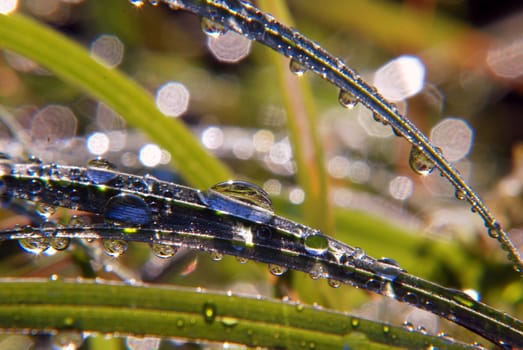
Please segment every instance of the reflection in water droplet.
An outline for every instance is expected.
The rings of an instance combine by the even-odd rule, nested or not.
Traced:
[[[269,271],[274,275],[276,276],[280,276],[284,274],[288,269],[285,267],[274,264],[269,264],[268,267]]]
[[[143,0],[129,0],[132,5],[136,7],[142,7],[144,5],[145,1]]]
[[[456,199],[461,200],[465,200],[466,198],[466,197],[465,193],[461,190],[459,190],[459,189],[455,191],[455,195]]]
[[[154,255],[160,258],[166,259],[172,257],[177,253],[178,249],[179,248],[173,245],[172,245],[156,243],[152,243],[151,246],[152,251]]]
[[[424,176],[429,175],[433,170],[435,166],[431,160],[424,154],[422,152],[417,146],[412,146],[409,156],[409,164],[412,170],[418,174]]]
[[[48,218],[53,215],[56,211],[56,207],[53,206],[49,204],[41,202],[37,202],[36,205],[35,209],[37,213],[38,214],[43,217],[46,218]]]
[[[116,172],[117,168],[114,164],[103,158],[96,158],[88,161],[88,167],[86,172],[86,176],[95,184],[105,184],[113,179],[117,176]]]
[[[20,247],[24,250],[28,252],[36,255],[40,254],[49,247],[49,243],[47,238],[41,237],[28,237],[30,238],[25,238],[18,240]]]
[[[330,287],[335,288],[339,288],[341,286],[341,282],[339,280],[329,279],[328,278],[328,283]]]
[[[106,204],[104,212],[104,218],[107,220],[131,224],[145,225],[151,222],[152,218],[151,210],[145,201],[140,197],[130,194],[120,194],[110,198]]]
[[[213,323],[216,317],[216,305],[211,303],[204,303],[203,306],[203,316],[206,323]]]
[[[82,344],[84,340],[83,333],[79,331],[75,330],[59,330],[53,337],[53,344],[55,348],[62,350],[74,350],[79,348]]]
[[[501,227],[499,223],[495,221],[489,225],[488,230],[488,235],[493,238],[495,239],[499,238],[499,237],[501,233]]]
[[[341,106],[350,109],[354,108],[357,105],[358,101],[356,97],[351,93],[347,91],[343,90],[340,89],[338,100]]]
[[[221,24],[213,21],[207,18],[202,18],[201,23],[201,27],[203,32],[207,35],[211,37],[216,38],[225,33],[226,31],[225,27]]]
[[[323,277],[324,272],[323,267],[321,264],[322,263],[315,263],[309,272],[309,276],[314,280],[316,280],[322,277]]]
[[[53,237],[49,239],[49,243],[50,247],[58,251],[66,250],[69,246],[71,241],[70,238],[64,237]]]
[[[264,209],[273,212],[272,202],[267,192],[257,185],[243,181],[233,180],[235,181],[229,181],[216,184],[210,189],[212,190],[247,204],[256,206]]]
[[[223,254],[222,254],[218,252],[211,252],[210,255],[212,260],[217,262],[222,260],[223,258]]]
[[[236,260],[241,264],[246,264],[248,261],[248,259],[244,257],[238,256],[237,255]]]
[[[304,247],[306,251],[314,255],[320,255],[325,253],[328,249],[328,241],[327,239],[324,235],[320,234],[310,234],[305,238],[304,243]]]
[[[123,254],[127,249],[128,245],[127,241],[114,239],[104,239],[103,242],[103,247],[106,254],[115,258],[116,258]]]
[[[291,58],[289,64],[289,68],[291,72],[297,76],[302,76],[308,70],[306,66],[303,65],[303,64],[296,60]]]

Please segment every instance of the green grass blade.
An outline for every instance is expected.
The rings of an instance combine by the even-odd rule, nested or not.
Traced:
[[[78,87],[106,104],[128,121],[131,125],[146,133],[152,140],[171,153],[173,164],[187,182],[197,187],[204,188],[231,178],[231,173],[221,162],[209,154],[196,140],[188,129],[179,121],[165,116],[156,108],[150,95],[137,84],[116,70],[107,68],[93,59],[84,48],[49,28],[29,18],[19,14],[8,15],[0,15],[0,47],[14,51],[35,61],[51,71],[66,82]]]
[[[98,283],[57,281],[26,279],[2,279],[0,283],[0,329],[58,330],[63,329],[125,334],[139,336],[176,337],[214,341],[225,341],[253,346],[270,347],[323,349],[361,348],[388,349],[399,347],[426,347],[428,343],[436,347],[452,349],[464,349],[472,347],[382,324],[349,317],[345,314],[282,302],[175,288]]]

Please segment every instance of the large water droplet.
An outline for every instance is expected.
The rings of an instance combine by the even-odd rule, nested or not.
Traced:
[[[309,271],[309,276],[314,280],[316,280],[322,277],[323,277],[324,272],[323,265],[322,267],[321,263],[315,263],[311,269]]]
[[[42,253],[44,251],[49,247],[49,242],[47,238],[43,237],[27,237],[29,238],[24,238],[19,240],[18,242],[21,248],[26,251],[30,253],[35,254],[37,255]]]
[[[202,18],[201,21],[201,27],[203,32],[207,35],[214,38],[218,38],[221,35],[225,34],[226,30],[226,28],[221,24],[211,20],[207,18]]]
[[[144,225],[150,223],[152,219],[151,211],[147,203],[142,198],[132,194],[120,194],[110,198],[107,202],[105,207],[104,214],[105,219],[122,223]]]
[[[260,207],[269,211],[273,211],[272,202],[267,192],[257,185],[243,181],[234,180],[220,183],[212,187],[211,190],[215,191],[242,202],[259,207]]]
[[[276,276],[280,276],[284,274],[288,270],[286,267],[274,264],[270,264],[269,263],[268,268],[271,273],[272,274]]]
[[[289,68],[291,72],[297,76],[302,76],[308,69],[308,68],[298,61],[294,59],[291,58],[290,62],[289,63]]]
[[[179,248],[173,245],[172,245],[156,243],[152,243],[151,245],[151,249],[154,255],[160,258],[164,259],[173,257],[177,252]]]
[[[349,109],[353,109],[357,104],[358,100],[352,93],[345,90],[340,89],[338,98],[338,102],[339,102],[341,106]]]
[[[212,303],[204,303],[203,306],[203,315],[205,322],[210,324],[213,323],[216,317],[217,310],[216,309],[216,305]]]
[[[304,247],[306,251],[314,255],[320,255],[325,253],[328,249],[328,241],[327,239],[324,235],[320,234],[310,234],[305,238],[304,243]]]
[[[127,249],[128,245],[127,241],[115,239],[104,239],[103,242],[103,247],[106,254],[115,258],[116,258],[123,254]]]
[[[433,170],[435,166],[433,162],[424,154],[422,152],[417,146],[412,146],[409,156],[409,164],[412,170],[418,174],[424,176],[429,175]]]
[[[95,184],[104,184],[110,181],[115,178],[118,174],[116,173],[117,168],[114,164],[103,158],[96,158],[88,161],[88,167],[86,172],[86,176]]]

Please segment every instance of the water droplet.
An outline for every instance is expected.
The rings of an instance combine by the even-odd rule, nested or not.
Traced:
[[[69,246],[71,241],[70,238],[64,237],[52,237],[49,239],[49,243],[50,247],[58,251],[66,250]]]
[[[24,238],[17,241],[22,249],[28,252],[36,255],[40,254],[49,247],[49,243],[47,238],[43,237],[27,237],[29,238]]]
[[[214,304],[210,303],[204,303],[203,306],[203,315],[205,322],[210,324],[213,323],[216,317],[216,307]]]
[[[286,267],[274,264],[269,264],[268,267],[269,271],[275,276],[280,276],[284,274],[288,270]]]
[[[291,72],[297,76],[302,76],[308,69],[308,68],[298,61],[294,59],[291,58],[289,64],[289,68]]]
[[[360,320],[356,318],[352,318],[351,321],[351,326],[354,328],[358,328],[360,324]]]
[[[28,185],[28,190],[29,194],[33,195],[33,196],[37,195],[42,191],[43,187],[43,185],[41,181],[36,179],[34,179],[30,181]]]
[[[488,235],[493,238],[496,239],[500,236],[501,232],[501,227],[499,223],[495,221],[489,225],[488,230]]]
[[[316,255],[320,255],[325,253],[328,249],[328,241],[326,237],[324,235],[320,234],[311,234],[304,238],[304,246],[305,250],[311,254]]]
[[[95,184],[105,184],[117,177],[117,168],[114,164],[103,158],[99,158],[91,159],[88,163],[88,167],[86,172],[86,176]]]
[[[301,303],[297,303],[295,309],[296,307],[296,311],[299,312],[303,312],[304,310],[304,305]]]
[[[239,324],[239,320],[237,318],[231,317],[222,317],[221,319],[221,323],[227,328],[232,328]]]
[[[56,211],[56,207],[53,206],[49,204],[42,202],[37,202],[35,207],[36,213],[45,218],[48,218],[53,215]]]
[[[149,0],[149,3],[153,6],[157,6],[159,4],[159,0]]]
[[[339,288],[341,285],[342,284],[341,281],[332,279],[328,279],[328,283],[330,287],[335,288]]]
[[[413,293],[408,292],[403,298],[403,301],[409,304],[417,306],[418,304],[419,306],[419,300],[417,296]]]
[[[222,254],[218,252],[211,252],[210,255],[212,260],[217,262],[222,260],[223,258],[223,254]]]
[[[357,105],[358,101],[356,97],[350,92],[343,90],[340,89],[339,93],[338,100],[341,106],[350,109],[352,109]]]
[[[235,180],[233,181],[227,181],[215,185],[210,189],[212,190],[244,203],[262,208],[269,211],[273,212],[272,202],[267,192],[257,185],[243,181]]]
[[[104,214],[105,219],[108,220],[130,224],[144,225],[150,223],[152,219],[151,211],[147,203],[142,198],[132,194],[120,194],[110,198],[107,202],[105,207]]]
[[[351,257],[355,259],[361,259],[365,257],[366,255],[365,251],[361,248],[356,246],[352,252]]]
[[[237,255],[236,260],[241,264],[246,264],[248,261],[248,259],[244,257],[238,256]]]
[[[82,344],[84,340],[83,334],[81,331],[73,330],[59,330],[54,336],[52,341],[55,348],[63,350],[74,350],[79,348]]]
[[[145,1],[143,0],[129,0],[132,5],[136,7],[142,7],[144,5]]]
[[[461,190],[460,191],[459,189],[455,191],[455,198],[459,200],[465,200],[466,198],[466,197],[465,193]]]
[[[103,247],[106,254],[115,258],[116,258],[123,254],[127,249],[128,245],[127,241],[115,239],[104,239],[103,242]]]
[[[376,112],[373,113],[373,118],[375,121],[380,123],[384,125],[388,125],[389,124],[387,120],[380,114]]]
[[[177,252],[179,248],[173,245],[172,245],[156,243],[152,243],[150,246],[154,255],[160,258],[164,259],[173,257]]]
[[[428,334],[427,330],[424,326],[420,325],[419,327],[418,325],[418,332],[425,335]]]
[[[315,263],[309,272],[309,276],[314,280],[316,280],[322,277],[323,277],[324,272],[323,267],[321,264],[322,263]]]
[[[211,20],[207,18],[202,18],[201,21],[201,27],[203,32],[207,35],[214,38],[217,38],[222,35],[226,33],[226,28],[221,24]]]
[[[396,261],[390,258],[381,258],[371,267],[373,271],[377,273],[377,274],[385,279],[390,281],[394,281],[399,274],[403,271],[399,265]]]
[[[386,334],[390,333],[391,328],[390,327],[389,325],[384,325],[383,328],[383,332]]]
[[[410,332],[413,332],[415,329],[414,325],[411,322],[405,321],[402,326],[404,329]]]
[[[433,170],[435,166],[431,160],[424,154],[422,152],[417,146],[412,146],[409,157],[409,164],[412,170],[418,174],[424,176],[429,175]]]

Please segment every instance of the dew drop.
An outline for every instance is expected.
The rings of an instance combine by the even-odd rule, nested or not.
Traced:
[[[351,321],[351,326],[354,328],[358,328],[360,324],[360,320],[356,318],[352,318]]]
[[[383,116],[376,112],[373,113],[373,118],[375,121],[380,123],[384,125],[388,125],[389,124],[388,122]]]
[[[271,274],[272,274],[275,276],[280,276],[284,274],[288,270],[286,267],[274,264],[269,264],[268,267],[269,270]]]
[[[37,255],[40,254],[49,247],[49,242],[47,238],[43,237],[27,237],[29,238],[25,238],[18,240],[18,242],[21,248],[27,252]]]
[[[435,166],[431,160],[424,154],[422,152],[417,146],[412,146],[409,156],[409,164],[412,170],[418,174],[424,176],[429,175],[433,170]]]
[[[324,271],[323,266],[319,263],[315,263],[309,272],[309,276],[314,280],[316,280],[322,277],[323,277]]]
[[[341,106],[350,109],[352,109],[357,105],[358,101],[357,99],[352,93],[345,90],[340,89],[338,97],[338,101]]]
[[[104,239],[103,242],[103,247],[106,254],[115,258],[116,258],[123,254],[127,249],[128,245],[127,241],[115,239]]]
[[[49,204],[41,202],[37,202],[36,205],[35,209],[37,213],[38,214],[43,217],[46,218],[48,218],[53,215],[56,211],[56,207],[53,206]]]
[[[211,254],[210,255],[212,260],[217,262],[222,260],[223,258],[223,254],[222,254],[218,252],[211,252]]]
[[[37,195],[42,191],[43,187],[43,185],[41,181],[36,179],[34,179],[30,181],[28,185],[28,190],[29,194],[33,195],[33,196]]]
[[[55,348],[62,350],[74,350],[79,348],[83,344],[84,338],[82,331],[72,330],[59,330],[54,336],[52,341]]]
[[[71,242],[70,238],[66,237],[53,237],[49,239],[49,243],[50,247],[58,251],[62,251],[68,248]]]
[[[398,263],[394,260],[390,258],[380,258],[378,262],[371,267],[371,269],[383,278],[389,281],[394,281],[398,275],[402,272],[402,270]]]
[[[310,234],[305,238],[304,242],[304,246],[305,250],[311,254],[316,255],[320,255],[325,253],[328,249],[328,241],[326,237],[324,235],[320,234]]]
[[[185,325],[185,323],[183,319],[178,319],[176,322],[176,327],[179,328],[183,328]]]
[[[103,158],[98,157],[89,161],[87,170],[86,175],[90,181],[91,181],[95,184],[105,184],[110,181],[117,177],[117,168],[114,164]]]
[[[142,198],[132,194],[120,194],[110,198],[105,205],[104,216],[106,220],[114,221],[129,224],[133,224],[144,225],[150,223],[152,219],[152,215],[150,207],[148,205]]]
[[[455,198],[459,200],[465,200],[466,198],[466,197],[465,193],[461,190],[460,191],[459,189],[455,191]]]
[[[201,23],[201,27],[203,32],[207,35],[214,38],[217,38],[222,35],[225,34],[226,30],[224,26],[221,24],[207,18],[202,18]]]
[[[216,305],[212,303],[204,303],[203,306],[203,314],[204,320],[205,322],[210,324],[213,323],[216,317]]]
[[[262,208],[269,211],[273,212],[272,202],[267,192],[260,187],[254,184],[244,181],[234,180],[220,183],[213,186],[210,190],[217,192],[244,203]]]
[[[289,63],[289,68],[291,72],[292,73],[299,77],[304,75],[304,73],[308,70],[306,66],[303,65],[303,64],[296,60],[291,58],[290,62]]]
[[[238,325],[239,324],[239,320],[237,318],[231,317],[222,317],[221,320],[222,325],[227,328],[232,328]]]
[[[390,333],[391,329],[389,325],[384,325],[383,328],[383,332],[386,334]]]
[[[417,296],[413,293],[408,292],[405,296],[404,295],[403,301],[407,303],[415,306],[419,305],[419,301]]]
[[[151,243],[151,249],[153,254],[158,257],[164,259],[170,258],[174,256],[177,253],[178,249],[176,246],[172,245],[156,243]]]
[[[129,0],[132,5],[136,7],[142,7],[144,5],[145,1],[143,0]]]
[[[337,288],[341,287],[341,281],[332,279],[328,279],[328,285],[333,288]]]
[[[299,312],[303,312],[304,310],[304,305],[301,303],[297,303],[295,309],[296,307],[296,311]]]
[[[495,221],[493,223],[489,225],[488,230],[488,234],[491,238],[498,239],[500,235],[501,231],[501,227],[499,223]]]

